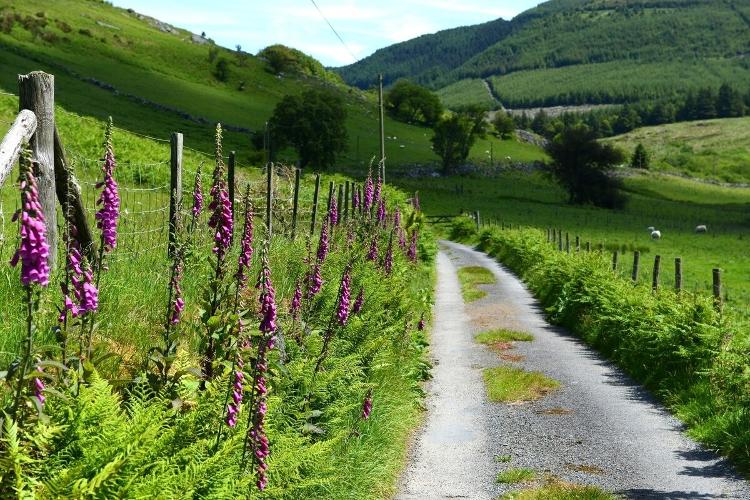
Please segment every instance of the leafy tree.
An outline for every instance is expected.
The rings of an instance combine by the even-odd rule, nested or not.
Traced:
[[[511,137],[515,130],[516,126],[514,119],[507,113],[503,111],[498,111],[494,117],[493,124],[498,134],[503,138],[507,138]]]
[[[434,152],[442,159],[444,174],[449,175],[454,173],[456,167],[465,161],[477,138],[485,136],[487,127],[483,112],[476,109],[467,109],[462,112],[456,113],[440,120],[435,127],[433,136],[431,140]]]
[[[297,151],[301,167],[312,166],[319,168],[328,168],[334,164],[337,156],[346,149],[348,138],[345,122],[347,114],[342,97],[328,89],[309,89],[300,95],[288,95],[278,103],[268,124],[271,146],[275,149],[291,146]]]
[[[645,169],[649,169],[650,159],[648,153],[646,149],[640,142],[635,149],[633,155],[631,159],[631,166],[635,168]]]
[[[540,135],[547,136],[550,129],[550,120],[548,115],[542,108],[535,116],[531,123],[531,127],[532,131]]]
[[[614,165],[623,161],[622,152],[610,145],[598,142],[594,133],[582,123],[566,128],[551,141],[547,150],[553,161],[549,170],[556,180],[568,193],[570,204],[590,204],[606,208],[622,208],[627,200],[620,190],[621,181],[612,175],[611,169]]]
[[[229,79],[229,63],[227,59],[223,57],[219,57],[216,61],[212,73],[215,78],[220,81],[225,82]]]
[[[440,118],[443,112],[443,106],[438,96],[426,88],[410,82],[406,80],[399,80],[385,96],[385,104],[399,120],[410,122],[420,122],[429,125],[434,125]]]

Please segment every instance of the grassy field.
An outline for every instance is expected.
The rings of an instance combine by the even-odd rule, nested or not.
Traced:
[[[463,106],[470,105],[479,105],[488,109],[495,109],[499,104],[491,95],[484,81],[480,79],[467,79],[459,81],[440,89],[436,93],[440,98],[444,106],[452,109]]]
[[[686,174],[693,177],[713,179],[733,183],[750,183],[750,152],[747,147],[750,140],[750,117],[707,120],[641,128],[620,136],[606,140],[620,147],[630,155],[638,144],[642,143],[647,149],[651,157],[651,170]]]
[[[631,198],[627,208],[621,211],[609,211],[592,208],[566,205],[563,191],[540,174],[510,173],[494,178],[397,179],[398,185],[409,191],[418,190],[427,214],[455,214],[478,210],[484,222],[494,220],[507,224],[559,228],[573,240],[579,235],[582,243],[601,244],[627,252],[619,257],[620,272],[624,275],[630,274],[633,249],[642,251],[640,280],[649,280],[653,258],[657,254],[662,256],[662,285],[669,286],[673,281],[674,257],[682,257],[685,288],[709,292],[713,268],[721,268],[729,304],[743,311],[750,302],[750,270],[746,264],[748,219],[747,215],[750,202],[750,189],[723,187],[653,174],[631,176],[624,181]],[[663,240],[653,241],[647,229],[650,225],[662,230]],[[704,235],[694,234],[694,227],[707,223],[710,232]]]

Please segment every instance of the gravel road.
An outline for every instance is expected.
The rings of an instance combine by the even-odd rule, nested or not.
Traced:
[[[542,477],[549,476],[579,484],[592,484],[633,499],[681,499],[750,498],[750,487],[726,462],[682,435],[682,425],[660,406],[651,395],[569,333],[548,324],[537,302],[515,276],[486,255],[459,244],[442,241],[438,261],[438,281],[430,348],[435,366],[428,390],[426,421],[412,447],[409,464],[401,479],[398,499],[493,498],[515,488],[495,483],[496,474],[509,468],[532,468]],[[561,389],[538,401],[523,405],[488,402],[481,377],[482,369],[505,363],[542,372],[563,384]],[[472,341],[475,334],[481,331],[501,327],[533,333],[535,341],[517,344],[505,354],[519,355],[522,361],[503,361],[497,353]],[[465,266],[484,266],[493,272],[498,282],[483,286],[489,295],[468,305],[462,302],[456,269]],[[495,458],[507,454],[512,461],[500,464]]]

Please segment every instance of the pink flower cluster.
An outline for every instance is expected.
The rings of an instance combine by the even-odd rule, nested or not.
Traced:
[[[338,307],[336,315],[337,320],[340,325],[345,326],[348,320],[351,295],[351,282],[352,278],[351,273],[351,263],[346,268],[342,278],[340,295]]]
[[[308,298],[312,298],[321,290],[323,282],[321,271],[320,262],[316,262],[316,263],[308,276],[308,281],[307,285],[308,289]]]
[[[172,279],[173,300],[172,302],[171,309],[170,324],[175,325],[179,323],[181,315],[185,307],[185,302],[181,288],[181,283],[184,265],[180,260],[175,267]]]
[[[360,288],[359,292],[356,298],[352,308],[352,314],[358,314],[361,310],[363,306],[364,300],[364,289]]]
[[[114,178],[114,171],[116,167],[116,162],[111,141],[111,121],[107,132],[106,149],[103,167],[102,168],[104,175],[103,181],[97,183],[97,188],[103,188],[97,203],[101,207],[95,215],[97,226],[102,232],[102,243],[105,251],[110,252],[115,249],[117,238],[117,224],[119,216],[120,204],[120,200],[118,190],[118,186]]]
[[[249,194],[247,194],[245,204],[245,215],[242,238],[240,246],[240,254],[238,260],[238,269],[236,275],[239,284],[244,287],[248,279],[246,271],[250,268],[253,252],[253,239],[254,235],[253,220],[254,215],[252,205],[249,200]]]
[[[321,232],[317,252],[317,258],[319,263],[323,263],[325,260],[328,254],[330,246],[329,244],[328,229],[328,224],[324,223],[321,228]]]
[[[244,373],[243,371],[244,363],[240,354],[238,352],[234,374],[234,381],[232,387],[232,401],[227,408],[227,418],[226,422],[228,426],[232,428],[236,426],[243,399],[244,387]]]
[[[407,256],[411,262],[416,262],[417,258],[417,245],[418,231],[415,229],[412,230],[410,245],[407,252]]]
[[[352,198],[352,207],[353,211],[356,211],[359,207],[360,203],[359,194],[358,188],[353,191]]]
[[[368,260],[373,261],[373,262],[377,260],[378,250],[378,246],[377,235],[375,235],[372,239],[368,253],[366,257]]]
[[[425,325],[424,314],[422,314],[419,321],[417,325],[417,327],[419,331],[423,331],[425,327]]]
[[[213,252],[217,255],[218,261],[222,263],[231,244],[233,229],[233,218],[231,201],[230,201],[224,176],[224,167],[221,144],[222,132],[220,123],[216,129],[216,165],[213,174],[213,183],[210,191],[210,195],[212,199],[208,208],[213,211],[208,224],[215,231]],[[217,268],[221,271],[221,265]]]
[[[43,406],[46,400],[44,395],[45,385],[41,378],[33,378],[34,392],[34,396],[38,399],[39,403]],[[43,369],[38,366],[36,371],[43,373]]]
[[[372,411],[372,390],[369,390],[363,402],[362,411],[361,415],[363,420],[367,420],[370,416]]]
[[[368,174],[365,185],[364,196],[364,211],[369,212],[373,204],[373,183],[371,174]]]
[[[192,214],[195,218],[199,217],[202,211],[203,206],[204,202],[203,191],[201,177],[201,170],[199,167],[196,173],[194,186],[193,193],[193,199]]]
[[[29,286],[35,283],[46,287],[49,283],[50,268],[48,263],[49,249],[45,219],[39,199],[37,185],[32,171],[31,160],[23,159],[21,163],[21,171],[19,179],[22,207],[13,215],[12,220],[16,221],[20,218],[20,245],[9,263],[13,268],[21,261],[21,281],[24,286]]]
[[[381,224],[385,225],[386,221],[386,213],[385,198],[381,197],[378,205],[377,214],[377,221],[380,225]]]
[[[338,211],[337,202],[335,198],[331,198],[330,206],[328,215],[328,219],[330,223],[331,227],[336,226],[339,220],[338,217]]]

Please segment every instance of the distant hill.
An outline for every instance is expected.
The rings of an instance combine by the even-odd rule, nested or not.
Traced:
[[[211,152],[214,126],[217,121],[225,124],[225,150],[236,149],[243,163],[254,161],[250,149],[249,133],[263,128],[275,106],[285,95],[299,93],[309,88],[324,86],[340,93],[345,99],[348,115],[349,150],[341,161],[342,166],[365,168],[379,150],[379,129],[375,95],[345,85],[316,61],[294,50],[285,50],[277,46],[258,57],[240,50],[224,48],[213,43],[209,36],[193,33],[128,9],[117,8],[99,0],[0,0],[0,92],[17,92],[17,74],[42,69],[56,76],[56,103],[68,111],[102,120],[111,114],[117,126],[141,134],[166,139],[172,131],[184,132],[186,146]],[[385,145],[390,164],[435,162],[439,159],[431,150],[429,130],[387,118],[386,133],[391,138]],[[272,52],[284,58],[295,57],[301,60],[275,72],[269,62]],[[477,144],[473,157],[483,157],[489,143]]]
[[[487,101],[487,87],[472,82],[483,79],[504,106],[517,107],[631,102],[668,96],[707,86],[717,87],[726,81],[747,90],[750,72],[750,0],[552,0],[525,12],[510,21],[492,21],[503,27],[487,34],[496,37],[493,43],[469,44],[466,35],[492,23],[441,32],[388,47],[357,63],[337,70],[347,82],[357,85],[381,71],[386,61],[399,69],[395,77],[410,78],[440,91],[448,105]],[[443,59],[435,58],[431,49],[420,50],[428,42],[450,56]]]

